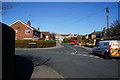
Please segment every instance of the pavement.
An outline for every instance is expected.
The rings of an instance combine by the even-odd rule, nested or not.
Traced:
[[[45,65],[40,65],[42,66],[37,66],[35,67],[31,77],[31,79],[36,78],[63,78],[63,76],[62,76],[54,70],[51,68]]]

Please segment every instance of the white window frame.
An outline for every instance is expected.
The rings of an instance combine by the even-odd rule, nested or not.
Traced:
[[[32,38],[24,38],[24,40],[32,40]]]
[[[29,30],[25,30],[25,34],[31,34],[31,31]],[[26,31],[30,31],[30,33],[26,33]]]

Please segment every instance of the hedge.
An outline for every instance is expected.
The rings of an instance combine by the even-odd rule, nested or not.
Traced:
[[[92,48],[96,46],[92,45],[83,45],[86,47],[89,47]]]
[[[16,40],[15,43],[15,47],[18,48],[39,48],[52,47],[56,46],[56,42],[55,41],[51,41],[47,40],[48,41],[44,40],[39,40],[35,41],[29,40]],[[35,45],[33,44],[28,44],[31,43],[35,43]]]

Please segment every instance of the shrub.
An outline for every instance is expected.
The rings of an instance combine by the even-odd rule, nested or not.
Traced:
[[[56,42],[55,41],[51,41],[47,40],[48,41],[44,40],[39,40],[35,41],[29,40],[16,40],[15,43],[15,47],[18,48],[18,47],[23,48],[38,48],[51,47],[56,46]],[[37,43],[35,45],[31,45],[28,43]]]

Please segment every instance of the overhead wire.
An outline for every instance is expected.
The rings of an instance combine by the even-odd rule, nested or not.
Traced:
[[[78,19],[68,24],[65,25],[68,25],[75,24],[76,23],[86,19],[94,16],[103,11],[105,11],[106,8],[104,8],[100,10],[91,14],[80,19]],[[108,8],[117,8],[117,6],[115,5],[112,6]]]
[[[91,17],[96,15],[106,9],[102,9],[98,11],[91,14],[80,19],[78,19],[66,25],[74,24],[81,21]]]

